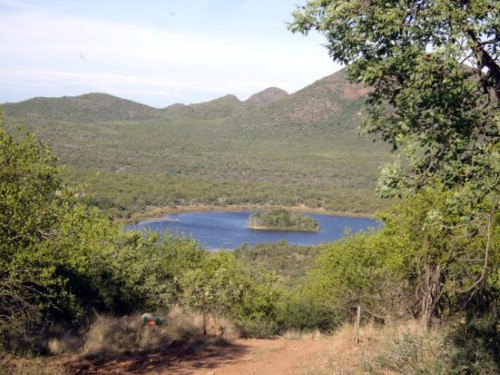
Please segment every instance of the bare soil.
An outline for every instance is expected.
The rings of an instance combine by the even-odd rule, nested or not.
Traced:
[[[101,355],[87,358],[81,357],[72,357],[58,358],[50,363],[55,373],[64,369],[71,374],[170,374],[241,375],[293,375],[356,374],[360,358],[364,356],[366,350],[370,350],[371,343],[367,339],[359,345],[354,345],[350,331],[341,335],[329,336],[312,336],[295,339],[278,338],[265,340],[259,339],[239,339],[228,341],[215,338],[213,339],[187,343],[173,342],[160,349],[150,351],[130,352],[118,355]]]

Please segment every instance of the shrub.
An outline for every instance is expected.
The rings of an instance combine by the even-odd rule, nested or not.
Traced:
[[[280,320],[281,330],[289,330],[310,331],[316,329],[323,331],[330,331],[341,323],[339,319],[332,310],[327,308],[316,301],[305,298],[292,298],[284,304],[281,313]]]

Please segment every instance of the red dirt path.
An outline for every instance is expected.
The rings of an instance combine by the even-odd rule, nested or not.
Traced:
[[[148,352],[133,352],[120,355],[101,356],[94,358],[71,357],[56,360],[50,365],[59,370],[64,368],[71,374],[139,374],[162,375],[167,374],[188,375],[278,375],[323,374],[353,374],[351,365],[356,364],[363,346],[353,346],[352,341],[333,337],[306,338],[294,340],[281,338],[273,340],[239,339],[228,342],[216,339],[201,343],[173,343],[160,350]]]

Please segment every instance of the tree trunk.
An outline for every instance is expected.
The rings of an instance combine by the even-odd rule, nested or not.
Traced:
[[[441,285],[442,272],[440,266],[431,265],[427,265],[424,276],[422,288],[421,313],[421,320],[424,326],[429,327],[435,314],[437,306],[442,294]]]

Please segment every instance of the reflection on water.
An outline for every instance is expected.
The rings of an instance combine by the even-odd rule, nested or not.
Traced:
[[[343,217],[324,215],[308,214],[317,220],[321,228],[320,232],[310,232],[259,231],[248,229],[247,224],[248,218],[254,212],[248,211],[239,211],[237,212],[193,212],[167,215],[159,219],[143,221],[136,225],[128,226],[127,229],[132,229],[156,231],[160,233],[170,233],[176,235],[183,234],[194,238],[204,247],[210,250],[221,249],[233,249],[244,243],[251,245],[274,242],[285,240],[294,245],[310,245],[339,240],[347,230],[353,233],[371,228],[375,228],[380,225],[372,219]]]

